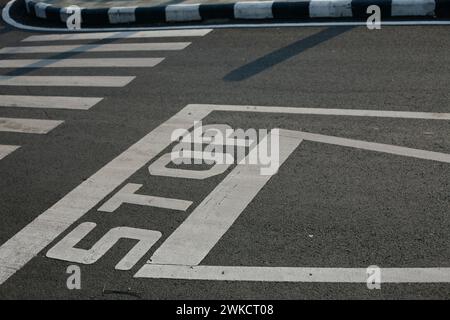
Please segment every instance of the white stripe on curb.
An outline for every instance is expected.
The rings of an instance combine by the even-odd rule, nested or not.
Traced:
[[[51,5],[44,3],[37,3],[35,6],[35,8],[36,16],[40,18],[46,18],[46,8]]]
[[[268,19],[273,18],[272,7],[273,1],[246,2],[244,2],[239,2],[235,4],[234,9],[234,15],[236,19]]]
[[[0,107],[10,107],[33,108],[65,109],[82,110],[87,110],[102,100],[103,98],[90,97],[86,97],[42,96],[32,96],[10,95],[0,95]]]
[[[392,16],[433,16],[435,9],[435,0],[392,0]]]
[[[352,17],[352,13],[351,0],[311,0],[309,6],[310,13],[310,17],[314,18],[327,17]]]
[[[136,18],[135,17],[135,11],[136,7],[111,7],[108,11],[109,22],[112,24],[123,23],[135,22]]]
[[[51,120],[31,119],[9,118],[0,118],[0,131],[3,132],[28,133],[31,134],[45,134],[49,132],[64,122],[59,120]]]
[[[201,19],[199,10],[200,4],[180,4],[178,5],[168,5],[165,10],[166,16],[166,22],[189,21],[200,21]]]

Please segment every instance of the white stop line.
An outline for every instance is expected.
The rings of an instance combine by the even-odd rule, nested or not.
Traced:
[[[450,120],[450,113],[435,113],[365,110],[269,107],[254,106],[198,105],[190,104],[145,136],[117,157],[43,213],[0,247],[0,285],[43,250],[89,211],[95,207],[112,193],[114,194],[99,210],[109,212],[116,210],[123,203],[156,206],[185,211],[191,206],[191,201],[135,194],[141,185],[129,183],[122,187],[117,193],[113,192],[135,173],[155,158],[172,143],[171,136],[175,129],[191,130],[195,121],[200,121],[214,111],[322,115],[411,119]],[[143,278],[194,279],[201,280],[304,282],[348,282],[367,283],[367,270],[363,268],[344,268],[229,266],[212,266],[200,265],[205,257],[269,180],[271,176],[260,175],[260,166],[239,163],[189,215],[183,223],[160,245],[146,264],[140,268],[134,277]],[[115,267],[119,270],[130,270],[161,237],[158,231],[121,227],[110,229],[89,251],[73,247],[95,227],[95,223],[81,223],[47,252],[47,257],[86,264],[94,263],[121,238],[132,238],[140,241]],[[279,129],[280,166],[304,140],[441,162],[450,164],[450,154],[429,151],[298,131]],[[382,282],[400,283],[405,282],[432,283],[439,282],[450,282],[450,269],[437,266],[432,268],[383,268]]]

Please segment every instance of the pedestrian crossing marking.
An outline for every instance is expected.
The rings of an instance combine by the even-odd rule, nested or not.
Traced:
[[[64,122],[65,121],[55,120],[34,119],[12,118],[6,118],[0,117],[0,132],[14,132],[18,133],[41,134],[45,134],[49,132]]]
[[[0,54],[11,54],[34,53],[56,53],[79,52],[116,52],[139,51],[170,51],[183,50],[192,43],[188,42],[170,42],[168,43],[131,43],[109,44],[101,44],[97,45],[93,44],[68,45],[46,46],[34,46],[12,47],[7,47],[0,49]]]
[[[212,31],[212,29],[182,29],[178,30],[170,30],[148,31],[140,31],[110,32],[88,33],[60,34],[40,35],[30,36],[21,41],[27,42],[36,41],[54,41],[77,40],[109,39],[140,38],[149,38],[172,37],[202,37]]]
[[[25,95],[27,96],[19,95],[0,95],[0,107],[9,107],[32,108],[61,109],[83,110],[87,110],[89,109],[101,101],[104,98],[90,97],[75,97],[53,96],[37,96]]]
[[[48,67],[53,68],[83,68],[90,67],[88,68],[101,67],[154,67],[165,59],[163,58],[95,58],[93,59],[87,58],[81,59],[22,59],[0,60],[0,68],[44,68]]]
[[[0,160],[2,159],[19,148],[19,146],[9,145],[0,145]]]
[[[130,83],[135,77],[133,76],[0,76],[0,86],[64,86],[87,87],[123,87]]]

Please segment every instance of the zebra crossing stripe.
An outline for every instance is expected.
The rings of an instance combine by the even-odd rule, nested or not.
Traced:
[[[132,81],[136,77],[132,76],[0,76],[0,86],[66,86],[89,87],[123,87]]]
[[[0,145],[0,160],[2,159],[19,148],[19,146],[9,145]]]
[[[83,110],[87,110],[102,100],[104,98],[90,97],[74,97],[52,96],[32,96],[28,95],[24,96],[18,95],[0,95],[0,107],[10,107],[33,108],[63,109]]]
[[[96,67],[154,67],[165,59],[163,58],[98,58],[90,59],[87,58],[83,59],[22,59],[0,60],[0,68],[41,68],[50,67],[54,68],[61,67],[69,67],[82,68],[87,67],[91,68]]]
[[[18,133],[41,134],[45,134],[49,132],[64,122],[65,121],[55,120],[32,119],[12,118],[0,118],[0,132],[14,132]]]
[[[211,29],[185,29],[181,30],[166,30],[144,31],[136,31],[114,32],[85,33],[65,34],[36,35],[21,40],[27,42],[34,41],[54,41],[73,40],[112,39],[135,38],[149,38],[172,37],[189,37],[204,36],[213,30]]]
[[[108,44],[94,45],[90,44],[78,45],[69,45],[47,46],[35,46],[13,47],[7,47],[0,49],[0,54],[9,54],[32,53],[53,53],[76,52],[103,52],[148,51],[166,51],[183,50],[192,43],[189,42],[170,42],[166,43],[134,43],[112,44]]]

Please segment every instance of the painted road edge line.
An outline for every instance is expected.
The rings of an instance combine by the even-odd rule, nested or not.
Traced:
[[[0,95],[0,107],[8,107],[31,108],[63,109],[80,110],[88,110],[95,105],[100,102],[104,98],[90,97],[52,96],[10,95]]]

